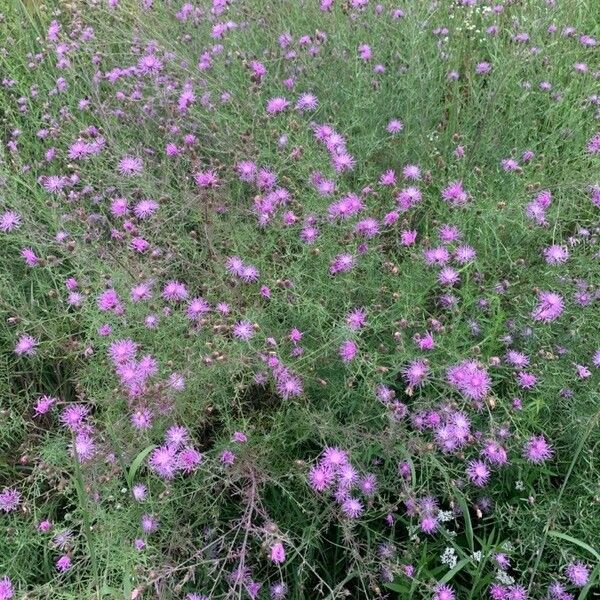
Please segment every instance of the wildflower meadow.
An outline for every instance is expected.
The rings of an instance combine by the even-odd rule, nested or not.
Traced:
[[[600,4],[591,0],[2,0],[0,15],[0,600],[591,600],[600,594]]]

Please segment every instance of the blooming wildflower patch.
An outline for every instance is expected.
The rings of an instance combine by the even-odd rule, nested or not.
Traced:
[[[1,7],[0,294],[0,526],[0,598],[111,598],[175,600],[349,598],[560,600],[591,598],[599,590],[600,498],[597,452],[600,416],[600,166],[598,34],[594,3],[464,0],[396,2],[384,0],[112,0],[49,2],[7,2]]]

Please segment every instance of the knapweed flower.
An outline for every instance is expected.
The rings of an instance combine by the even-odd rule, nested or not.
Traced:
[[[543,435],[536,436],[534,435],[526,442],[523,448],[523,457],[530,462],[535,464],[539,464],[544,462],[552,457],[554,453],[552,448]]]
[[[204,171],[201,171],[194,174],[194,180],[197,185],[202,188],[214,188],[218,187],[219,183],[219,178],[217,174],[214,170],[208,170]]]
[[[16,489],[12,488],[4,488],[0,493],[0,510],[6,513],[11,512],[17,509],[20,504],[21,500],[21,494]]]
[[[187,299],[188,295],[188,291],[184,284],[180,282],[176,281],[170,281],[165,284],[162,293],[163,299],[175,302],[180,301]]]
[[[272,585],[271,586],[269,591],[271,600],[283,600],[287,595],[287,587],[284,582],[279,582]]]
[[[355,258],[350,254],[338,254],[331,263],[329,269],[330,273],[333,275],[350,271],[355,265]]]
[[[537,321],[550,322],[556,320],[562,313],[564,309],[564,302],[562,297],[555,292],[543,291],[538,294],[538,303],[532,313],[533,319]]]
[[[37,347],[39,343],[38,339],[34,337],[26,334],[20,336],[14,349],[15,353],[19,355],[31,357],[37,353]]]
[[[565,573],[570,583],[576,587],[584,587],[587,583],[589,579],[589,569],[583,562],[578,561],[568,564],[565,570]]]
[[[345,340],[341,345],[339,349],[339,353],[341,358],[342,358],[343,362],[348,363],[352,361],[355,357],[358,351],[358,347],[356,343],[352,340]]]
[[[351,519],[357,518],[364,512],[364,507],[361,501],[357,499],[352,497],[348,497],[342,504],[342,511],[344,515]]]
[[[19,228],[21,224],[21,215],[13,211],[6,211],[0,215],[0,231],[5,232],[10,232],[15,230]]]
[[[134,498],[137,502],[142,502],[146,499],[147,493],[147,488],[144,484],[138,483],[133,486],[132,490],[132,494]]]
[[[122,175],[131,176],[140,174],[143,170],[143,163],[141,158],[127,155],[121,158],[118,165],[118,172]]]
[[[141,526],[142,530],[145,534],[149,534],[154,532],[158,529],[159,523],[158,518],[153,515],[149,514],[143,514],[141,518]]]
[[[233,328],[233,335],[237,338],[241,340],[246,341],[250,340],[254,335],[254,329],[253,325],[250,321],[244,320],[235,324]]]
[[[272,115],[278,114],[286,110],[289,104],[288,100],[282,97],[276,97],[271,99],[267,102],[266,109],[267,114]]]
[[[38,399],[34,408],[35,416],[39,416],[47,413],[55,403],[57,399],[51,396],[43,395]]]
[[[462,181],[458,180],[460,181],[455,181],[449,184],[446,188],[442,190],[442,198],[447,202],[453,206],[462,206],[467,203],[469,197],[466,191],[464,190]]]
[[[455,600],[456,596],[454,591],[449,585],[445,584],[440,584],[435,586],[434,590],[434,594],[431,600]]]
[[[469,462],[468,467],[466,472],[469,479],[474,485],[481,487],[485,486],[488,483],[490,475],[490,470],[486,463],[480,460],[474,460]]]
[[[62,555],[56,562],[56,567],[58,571],[63,572],[67,571],[71,568],[72,564],[71,558],[67,555]]]
[[[308,475],[309,484],[315,491],[322,492],[324,491],[332,485],[335,476],[333,470],[324,466],[316,465],[311,468]]]
[[[148,461],[148,465],[151,470],[160,476],[166,479],[172,479],[175,475],[177,467],[176,450],[175,448],[168,446],[163,446],[155,449],[150,455]]]
[[[390,121],[389,120],[388,126],[387,124],[386,130],[388,133],[393,134],[397,133],[403,130],[404,129],[404,125],[403,124],[400,120],[394,119]]]
[[[491,381],[489,375],[481,365],[475,361],[466,361],[448,369],[447,375],[449,383],[459,391],[467,398],[475,400],[481,400],[490,392],[491,386]]]
[[[14,595],[14,591],[12,581],[6,576],[0,579],[0,600],[11,600]]]
[[[564,246],[558,245],[552,245],[543,249],[543,254],[545,259],[547,263],[552,265],[561,264],[567,261],[569,257],[569,253],[568,249]]]
[[[271,548],[270,558],[272,562],[279,564],[285,562],[285,556],[286,558],[285,549],[282,542],[276,542]]]

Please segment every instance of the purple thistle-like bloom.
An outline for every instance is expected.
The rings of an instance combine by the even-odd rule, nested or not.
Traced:
[[[147,514],[143,514],[141,518],[141,523],[142,531],[147,534],[152,533],[158,529],[159,524],[158,519],[153,515]]]
[[[490,392],[491,386],[491,381],[489,376],[485,369],[475,361],[466,361],[448,369],[447,375],[449,383],[459,391],[466,397],[473,400],[481,400]]]
[[[425,515],[421,520],[419,524],[422,531],[427,534],[433,534],[437,530],[439,525],[438,521],[436,517],[429,515]]]
[[[587,583],[589,579],[589,568],[583,563],[578,561],[569,564],[566,568],[565,573],[571,584],[577,587],[584,587]]]
[[[63,555],[57,560],[56,565],[57,570],[61,572],[64,572],[70,569],[72,564],[71,558],[67,555]]]
[[[21,495],[18,491],[13,488],[4,488],[0,493],[0,510],[6,513],[11,512],[17,509],[21,501]]]
[[[166,479],[172,479],[175,475],[177,467],[176,453],[176,449],[169,446],[163,446],[155,449],[151,454],[148,460],[149,468],[160,476]]]
[[[266,106],[266,110],[269,115],[273,115],[278,114],[286,110],[289,105],[289,103],[285,98],[281,97],[275,97],[268,101]]]
[[[46,414],[57,400],[56,398],[44,395],[38,399],[34,408],[35,416]]]
[[[35,355],[37,351],[36,347],[40,343],[35,337],[25,334],[20,336],[18,340],[14,350],[16,354],[30,357]]]
[[[194,174],[194,180],[197,185],[202,188],[216,188],[219,184],[219,178],[217,174],[214,170],[208,170],[206,171],[202,171]]]
[[[278,564],[285,562],[285,557],[286,557],[284,545],[280,542],[276,542],[271,548],[271,561]]]
[[[86,418],[89,412],[89,408],[81,404],[73,404],[63,409],[60,416],[60,422],[73,431],[78,431],[81,427],[85,418]]]
[[[183,472],[188,474],[194,472],[203,460],[202,454],[192,447],[188,446],[181,450],[177,456],[177,467]]]
[[[121,158],[118,165],[118,172],[122,175],[130,176],[140,174],[143,169],[143,163],[141,158],[127,155]]]
[[[96,449],[95,443],[92,437],[86,433],[80,431],[76,436],[72,448],[72,452],[80,462],[86,462],[92,459],[95,453]]]
[[[464,190],[462,181],[458,180],[451,183],[442,191],[442,197],[445,201],[454,206],[461,206],[467,203],[469,197],[466,191]]]
[[[357,518],[361,515],[364,510],[363,505],[361,501],[357,499],[352,497],[348,497],[342,504],[342,511],[348,518],[353,519]]]
[[[300,112],[311,110],[315,110],[318,106],[318,100],[316,96],[309,93],[305,93],[300,96],[296,104],[295,108]]]
[[[375,493],[377,486],[377,480],[375,475],[371,474],[367,474],[357,483],[362,493],[366,496],[371,496]]]
[[[181,301],[187,299],[188,295],[188,291],[183,283],[176,281],[170,281],[165,284],[162,293],[162,295],[165,300],[174,301]]]
[[[394,119],[387,124],[386,131],[391,134],[397,133],[403,131],[404,127],[403,123],[400,120]]]
[[[347,465],[349,461],[348,453],[336,447],[326,447],[321,458],[322,464],[328,468],[336,470],[343,466]]]
[[[551,322],[558,318],[562,313],[564,309],[564,303],[563,298],[558,294],[553,292],[543,291],[538,294],[538,303],[532,313],[534,320],[546,322]]]
[[[554,453],[552,448],[543,435],[537,436],[533,435],[525,444],[523,450],[523,457],[530,462],[535,464],[539,464],[551,458]]]
[[[422,385],[427,377],[429,370],[428,364],[422,360],[414,360],[402,371],[406,380],[411,388],[418,387]]]
[[[364,308],[359,308],[353,310],[347,314],[346,318],[346,322],[349,327],[353,330],[357,330],[361,328],[365,325],[366,321],[366,312]]]
[[[337,274],[350,271],[354,267],[355,263],[355,258],[350,254],[338,254],[331,263],[329,270],[332,275],[337,275]]]
[[[287,593],[287,587],[284,582],[279,582],[274,584],[270,588],[270,594],[271,600],[282,600],[286,597]]]
[[[250,340],[254,335],[254,330],[253,325],[250,321],[244,320],[235,324],[233,328],[233,335],[237,338],[241,340],[246,341]]]
[[[143,484],[139,483],[134,485],[132,489],[132,494],[134,498],[137,502],[142,502],[146,499],[147,493],[147,487]]]
[[[14,597],[14,592],[11,580],[5,576],[0,581],[0,600],[10,600]]]
[[[569,253],[568,249],[564,246],[558,245],[555,244],[543,249],[543,254],[545,259],[547,263],[553,265],[565,263],[569,257]]]
[[[159,208],[159,204],[155,201],[151,199],[143,199],[136,204],[134,208],[134,214],[140,219],[145,219],[153,215]]]
[[[276,389],[277,387],[277,393],[285,400],[286,400],[292,397],[296,397],[301,395],[303,391],[303,385],[301,380],[296,376],[289,375],[278,379]]]
[[[434,587],[434,594],[431,600],[455,600],[456,596],[454,590],[448,585],[444,584],[440,584]]]
[[[509,588],[506,596],[506,600],[526,600],[528,596],[527,591],[523,586],[518,585],[514,585]]]
[[[124,339],[122,340],[117,340],[110,345],[108,351],[109,356],[114,364],[118,365],[126,363],[134,359],[137,352],[138,346],[132,339]]]
[[[166,431],[165,438],[167,445],[176,449],[183,445],[188,441],[189,437],[188,430],[184,427],[176,425],[173,425]]]
[[[355,357],[358,351],[358,347],[356,343],[352,340],[345,340],[341,345],[339,349],[339,353],[341,358],[342,358],[343,362],[348,363],[352,361]]]
[[[469,462],[468,467],[466,472],[471,482],[475,485],[479,487],[483,487],[488,483],[490,475],[490,470],[486,463],[480,460],[473,460]]]
[[[310,470],[308,476],[309,484],[315,491],[322,492],[326,490],[333,483],[334,477],[334,473],[332,469],[325,466],[315,465]]]
[[[5,232],[9,232],[15,230],[19,228],[21,224],[21,215],[13,211],[8,211],[0,214],[0,231]]]

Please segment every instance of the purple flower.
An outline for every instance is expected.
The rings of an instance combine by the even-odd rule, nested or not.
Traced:
[[[358,347],[356,343],[352,340],[345,340],[341,345],[339,349],[339,353],[341,358],[342,358],[343,362],[348,363],[352,361],[355,357],[358,351]]]
[[[5,487],[0,493],[0,510],[6,513],[11,512],[17,509],[21,501],[21,495],[18,491],[13,488]]]
[[[361,501],[357,499],[352,497],[348,497],[342,504],[342,511],[348,518],[353,519],[357,518],[361,515],[364,510],[363,505]]]
[[[5,576],[0,581],[0,600],[10,600],[13,598],[14,592],[11,580]]]
[[[530,462],[535,464],[539,464],[544,462],[552,457],[554,453],[552,448],[543,435],[537,436],[534,435],[526,442],[523,448],[523,457]]]
[[[334,471],[328,467],[316,465],[311,468],[308,475],[309,484],[315,491],[322,492],[326,490],[333,483],[334,477]]]
[[[16,354],[20,355],[29,356],[29,357],[34,356],[37,352],[36,348],[39,343],[38,339],[29,335],[25,334],[20,336],[18,340],[14,350]]]
[[[569,564],[565,569],[565,573],[567,577],[572,584],[577,587],[584,587],[587,583],[589,579],[589,568],[583,563],[578,561]]]
[[[275,563],[281,564],[281,563],[285,562],[285,556],[286,558],[285,549],[282,542],[276,542],[271,548],[271,561]]]
[[[434,594],[431,600],[455,600],[456,596],[454,591],[449,585],[443,584],[438,584],[434,589]]]
[[[172,479],[175,475],[177,466],[176,455],[176,449],[169,446],[163,446],[155,449],[151,454],[148,461],[149,468],[160,476],[166,479]]]
[[[564,309],[564,303],[563,298],[558,294],[553,292],[543,291],[538,294],[538,303],[532,313],[534,320],[546,322],[551,322],[558,318],[562,313]]]
[[[466,472],[471,482],[475,485],[479,487],[483,487],[488,483],[490,475],[490,470],[486,463],[480,460],[473,460],[469,462],[468,467]]]
[[[67,555],[63,555],[57,560],[56,565],[57,570],[61,572],[64,572],[70,569],[72,564],[71,558]]]

